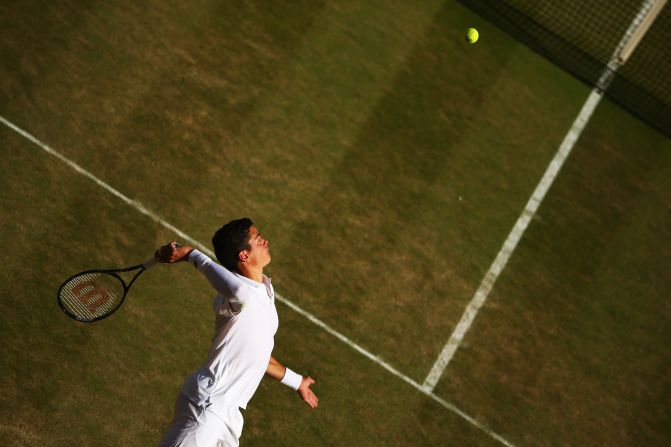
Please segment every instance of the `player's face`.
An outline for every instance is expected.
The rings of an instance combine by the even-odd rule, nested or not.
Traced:
[[[271,260],[269,245],[269,241],[263,237],[255,226],[249,228],[249,243],[250,249],[247,251],[250,261],[263,267],[269,264]]]

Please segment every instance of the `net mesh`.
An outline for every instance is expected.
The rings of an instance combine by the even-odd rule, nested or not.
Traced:
[[[122,282],[116,277],[110,274],[99,272],[94,273],[85,273],[75,276],[65,283],[59,292],[59,299],[65,311],[81,321],[93,321],[113,311],[122,302],[124,295],[124,288]]]
[[[596,86],[621,39],[644,4],[641,0],[598,0],[590,1],[566,0],[559,2],[532,0],[459,0],[459,1],[570,73],[592,86]],[[668,47],[671,42],[671,8],[666,4],[626,64],[618,69],[605,94],[613,100],[668,136],[671,136],[671,52]]]

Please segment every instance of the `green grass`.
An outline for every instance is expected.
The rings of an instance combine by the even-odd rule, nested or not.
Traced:
[[[130,253],[144,253],[170,236],[131,208],[122,205],[83,177],[71,175],[67,166],[57,163],[16,135],[4,133],[3,144],[13,156],[16,191],[7,191],[7,197],[16,199],[3,221],[15,236],[5,255],[22,263],[2,278],[2,314],[10,317],[4,319],[3,336],[7,342],[2,355],[1,404],[3,419],[0,435],[3,445],[154,445],[168,422],[180,382],[205,356],[211,332],[208,286],[187,265],[157,269],[141,277],[120,312],[99,324],[87,325],[70,322],[55,306],[55,292],[64,272],[72,272],[90,265],[122,265]],[[284,306],[277,305],[283,329],[276,339],[276,351],[282,360],[312,375],[319,382],[317,387],[322,407],[312,413],[290,390],[266,380],[246,413],[245,445],[370,445],[382,442],[394,445],[437,445],[447,435],[457,444],[497,445],[494,441],[459,417],[396,380],[391,380],[386,372]],[[78,209],[78,220],[57,226],[52,240],[62,240],[51,247],[38,243],[64,216],[63,204],[73,202],[88,204]],[[42,212],[37,222],[9,228],[8,222],[18,222],[36,208]],[[69,178],[68,184],[56,186],[62,178]],[[130,234],[137,236],[130,242],[123,236]],[[105,232],[94,231],[104,224]]]
[[[270,267],[276,290],[421,384],[587,95],[588,89],[454,2],[278,3],[238,2],[116,6],[72,1],[60,6],[39,2],[0,6],[0,113],[206,245],[215,229],[229,219],[249,214],[271,241],[274,260]],[[436,391],[517,444],[627,444],[639,438],[662,446],[669,438],[664,392],[669,386],[663,297],[669,288],[667,264],[669,142],[618,109],[604,103],[583,138]],[[205,357],[211,332],[208,286],[187,266],[157,269],[143,276],[119,314],[96,325],[80,325],[66,319],[55,306],[55,291],[62,280],[80,269],[136,263],[173,235],[5,127],[1,132],[0,194],[6,265],[0,277],[0,334],[5,341],[0,357],[0,439],[3,445],[155,445],[168,422],[179,384]],[[294,369],[315,376],[321,407],[313,413],[284,388],[266,379],[245,414],[244,445],[495,445],[493,439],[278,303],[281,322],[274,354]],[[462,32],[471,25],[482,32],[478,45],[465,45]]]
[[[546,445],[664,445],[671,436],[668,410],[669,360],[666,342],[670,335],[669,304],[664,298],[671,290],[671,282],[666,274],[671,256],[670,236],[671,146],[669,140],[653,132],[642,134],[643,126],[606,101],[574,149],[572,157],[540,209],[537,221],[531,226],[475,324],[465,346],[457,354],[436,392],[450,396],[505,433],[526,433],[518,439],[532,443],[544,438]]]

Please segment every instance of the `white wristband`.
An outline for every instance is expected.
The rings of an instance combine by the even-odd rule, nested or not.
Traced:
[[[290,387],[295,390],[298,390],[302,382],[303,377],[290,369],[286,367],[285,376],[281,379],[281,383],[286,385]]]

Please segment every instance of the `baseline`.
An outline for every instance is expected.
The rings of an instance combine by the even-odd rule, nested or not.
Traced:
[[[448,410],[454,413],[505,446],[514,447],[511,443],[449,402],[435,395],[417,382],[413,380],[353,341],[289,300],[276,293],[276,299],[311,322],[335,337],[350,347],[430,398]],[[203,244],[163,219],[138,201],[131,199],[77,164],[42,142],[32,135],[0,116],[0,122],[35,144],[45,151],[65,163],[77,172],[87,177],[122,201],[162,226],[178,235],[182,239],[215,259],[215,254]]]

